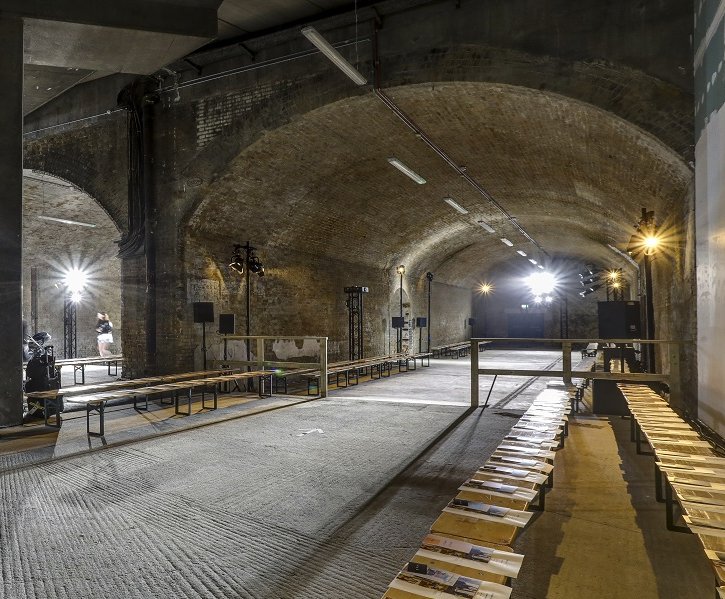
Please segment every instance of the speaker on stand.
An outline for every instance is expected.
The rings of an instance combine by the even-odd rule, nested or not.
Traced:
[[[207,371],[207,358],[206,335],[205,327],[207,322],[214,323],[214,306],[213,302],[193,302],[193,315],[194,323],[202,323],[202,343],[203,365],[203,370]]]

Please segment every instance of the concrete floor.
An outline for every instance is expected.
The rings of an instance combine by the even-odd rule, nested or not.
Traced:
[[[233,402],[215,413],[162,419],[151,425],[147,416],[120,409],[109,415],[107,449],[28,466],[28,459],[63,454],[64,435],[40,453],[5,451],[5,470],[0,476],[4,508],[0,517],[3,598],[110,597],[238,597],[246,599],[377,598],[415,549],[435,518],[463,480],[484,462],[545,382],[505,379],[495,386],[488,411],[467,411],[469,360],[433,360],[434,366],[335,392],[332,398],[290,405],[294,398],[271,400],[278,409],[244,417],[243,409],[265,409],[265,401]],[[606,421],[581,421],[557,461],[557,484],[547,500],[547,510],[522,537],[520,550],[527,555],[514,597],[707,597],[711,594],[687,594],[668,582],[672,577],[698,591],[712,590],[712,579],[692,537],[656,532],[664,529],[660,505],[645,499],[651,466],[641,455],[625,462],[627,480],[619,468],[619,451],[634,453]],[[481,356],[485,364],[550,366],[556,358],[555,352],[488,352]],[[83,420],[69,420],[61,430],[69,442],[82,436]],[[189,423],[206,418],[225,421],[185,431]],[[152,439],[134,440],[134,434],[147,435],[149,426],[165,434]],[[631,561],[638,576],[622,576],[622,570]],[[675,596],[656,592],[658,588],[679,590]],[[578,465],[586,456],[597,468]],[[129,422],[141,420],[141,433]]]

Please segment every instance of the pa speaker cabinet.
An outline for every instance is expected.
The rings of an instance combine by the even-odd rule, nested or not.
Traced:
[[[400,329],[404,328],[405,324],[405,318],[403,317],[392,317],[392,328],[396,329]]]
[[[425,317],[416,317],[416,327],[420,328],[428,326],[427,325],[427,318]]]
[[[219,333],[222,334],[235,335],[235,314],[230,313],[228,314],[219,314]]]
[[[641,338],[641,321],[640,302],[636,301],[611,301],[607,302],[598,302],[598,313],[599,337],[603,339],[632,339]]]
[[[193,315],[194,323],[214,323],[214,306],[213,302],[193,302]]]

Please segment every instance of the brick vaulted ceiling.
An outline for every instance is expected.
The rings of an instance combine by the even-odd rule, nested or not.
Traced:
[[[239,154],[208,191],[207,198],[189,223],[194,230],[236,239],[242,234],[260,242],[384,268],[403,262],[418,273],[433,269],[451,284],[472,285],[489,269],[503,262],[527,260],[514,252],[519,249],[538,259],[546,258],[509,223],[485,198],[478,194],[406,127],[372,94],[342,100],[309,113],[298,121],[271,132]],[[643,207],[656,210],[660,220],[679,206],[687,194],[692,172],[672,150],[627,122],[597,108],[550,93],[509,86],[479,83],[449,83],[395,88],[388,93],[404,111],[497,199],[551,257],[567,257],[611,265],[618,257],[608,245],[625,246]],[[428,180],[420,186],[388,164],[389,156],[396,156]],[[448,195],[470,212],[463,216],[442,201]],[[485,218],[497,231],[487,234],[476,222]],[[505,236],[515,244],[508,248],[499,239]]]

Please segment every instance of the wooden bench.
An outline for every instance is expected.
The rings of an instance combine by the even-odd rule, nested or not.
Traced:
[[[134,409],[148,409],[148,399],[155,395],[160,395],[163,404],[163,394],[168,393],[172,396],[176,415],[191,415],[191,403],[194,390],[202,389],[202,409],[217,409],[218,401],[218,385],[230,382],[238,383],[240,379],[259,378],[259,397],[265,396],[265,382],[268,382],[270,390],[266,395],[271,395],[271,384],[272,371],[254,371],[252,372],[238,372],[170,382],[160,382],[156,384],[141,386],[132,386],[88,393],[75,393],[67,394],[56,389],[54,398],[52,392],[41,392],[45,411],[46,423],[50,426],[48,418],[50,409],[54,408],[56,419],[55,427],[61,427],[61,395],[65,401],[84,405],[86,410],[87,432],[88,436],[103,436],[105,432],[105,409],[108,402],[119,400],[133,400]],[[100,420],[98,432],[91,432],[90,421],[91,414],[97,414]],[[212,407],[207,406],[204,393],[206,389],[210,390],[214,399]],[[186,394],[187,406],[186,412],[180,411],[180,396],[182,392]],[[139,408],[137,404],[142,398],[145,402],[145,408]],[[154,377],[170,379],[174,377]]]
[[[447,592],[444,587],[458,580],[455,575],[464,576],[474,580],[463,581],[463,587],[456,587],[461,593],[476,598],[487,596],[508,597],[511,589],[503,586],[518,575],[524,556],[512,553],[510,546],[532,519],[532,509],[544,510],[546,489],[553,486],[554,450],[563,446],[569,406],[567,390],[548,389],[539,395],[485,464],[459,487],[459,491],[431,526],[431,532],[423,541],[419,550],[388,587],[383,599],[415,599],[432,596],[429,589],[430,576],[438,577],[440,585],[435,587],[442,596],[460,596],[450,588]]]
[[[47,391],[27,392],[25,397],[29,404],[34,404],[43,409],[46,426],[53,426],[60,427],[60,415],[64,398],[74,395],[129,389],[145,386],[177,382],[192,379],[196,379],[233,373],[227,368],[226,370],[210,370],[125,380],[107,382],[90,385],[81,385]],[[51,425],[49,421],[49,413],[51,409],[55,414],[56,425]]]
[[[470,352],[470,341],[463,341],[431,348],[431,353],[434,358],[446,357],[451,356],[458,358],[467,356]],[[478,343],[479,351],[485,351],[485,346],[490,344],[490,341],[482,341]]]
[[[59,377],[63,366],[72,366],[74,370],[74,384],[85,384],[85,367],[91,365],[102,365],[107,364],[108,368],[108,376],[118,376],[118,367],[119,363],[123,363],[124,359],[120,354],[103,358],[101,357],[66,359],[59,359],[55,361],[55,366]],[[77,379],[77,375],[80,370],[81,374],[81,382],[79,383]],[[112,374],[111,367],[113,363],[115,370]]]
[[[725,458],[718,455],[715,449],[691,424],[672,409],[664,398],[645,385],[619,383],[619,387],[626,400],[630,413],[630,439],[636,443],[637,454],[654,455],[655,489],[656,501],[665,503],[665,517],[668,530],[694,533],[698,538],[715,573],[718,585],[725,585],[725,566],[721,557],[725,551]],[[675,505],[680,509],[685,526],[675,525]],[[651,452],[642,451],[641,446],[644,441],[651,447]]]
[[[394,354],[387,356],[380,356],[358,360],[338,362],[330,364],[327,371],[328,381],[334,376],[336,385],[340,387],[340,376],[343,376],[345,383],[345,387],[358,383],[360,373],[369,369],[370,373],[371,379],[381,378],[384,376],[390,376],[393,364],[397,364],[400,372],[400,363],[406,359],[406,354]],[[315,370],[307,374],[307,393],[310,395],[319,393],[319,382],[321,375],[320,370]],[[315,390],[314,394],[312,391],[313,387]]]
[[[599,343],[589,343],[585,349],[581,350],[581,358],[595,357],[599,348]]]
[[[92,436],[104,436],[105,429],[104,420],[105,406],[111,400],[133,399],[134,409],[138,409],[138,402],[142,397],[145,402],[145,408],[147,411],[149,396],[160,395],[163,404],[163,394],[169,392],[172,396],[176,415],[191,416],[192,395],[195,389],[202,389],[202,409],[217,410],[218,402],[218,385],[228,382],[238,383],[242,379],[259,378],[259,396],[264,397],[264,380],[268,381],[271,389],[271,371],[253,371],[251,372],[239,372],[218,376],[123,390],[94,394],[74,396],[68,400],[72,403],[82,403],[86,405],[87,435]],[[96,413],[99,417],[99,432],[91,432],[90,427],[90,419],[91,413]],[[213,395],[213,407],[206,406],[204,393],[203,389],[210,389]],[[186,392],[187,410],[183,413],[180,409],[180,392]]]
[[[583,399],[585,390],[589,387],[590,379],[584,377],[582,378],[573,378],[572,383],[574,390],[571,396],[571,413],[580,413],[580,404]],[[596,367],[596,356],[586,356],[572,369],[575,371],[593,371]]]

